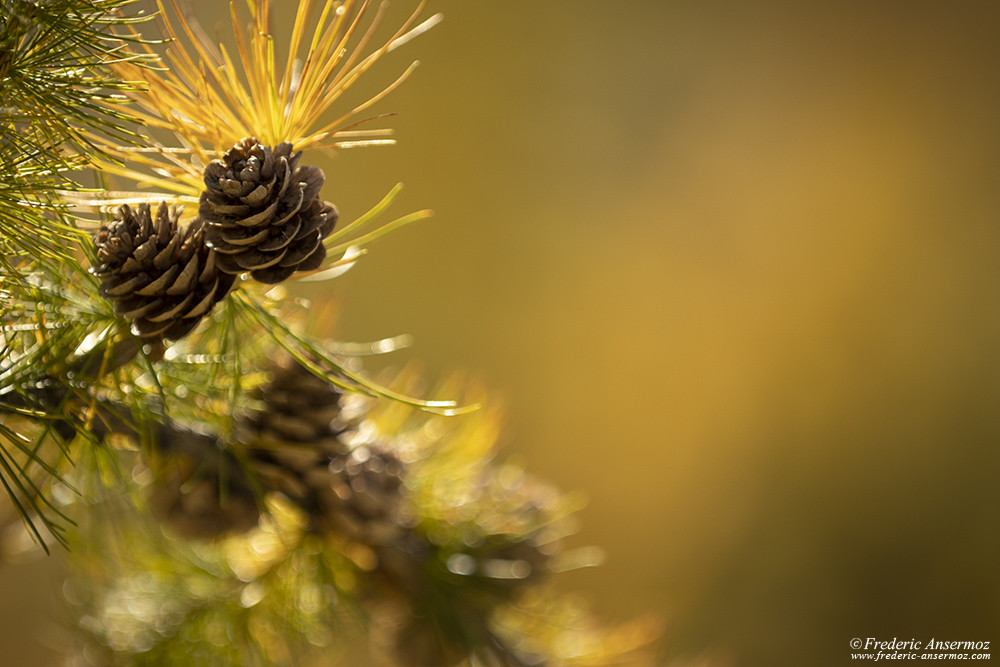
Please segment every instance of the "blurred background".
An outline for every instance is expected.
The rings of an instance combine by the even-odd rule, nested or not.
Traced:
[[[665,619],[664,664],[714,657],[719,665],[847,665],[851,637],[1000,641],[1000,530],[1000,352],[1000,85],[1000,5],[990,2],[756,2],[431,0],[427,12],[443,11],[445,22],[388,58],[368,77],[371,88],[387,83],[415,57],[422,66],[377,109],[392,112],[398,146],[347,151],[311,160],[327,172],[326,195],[349,221],[366,210],[398,180],[407,184],[394,211],[434,208],[435,218],[382,239],[352,272],[308,295],[339,300],[342,310],[330,331],[343,340],[367,340],[408,331],[416,344],[389,362],[418,361],[431,378],[461,370],[488,383],[508,407],[505,451],[539,475],[590,498],[576,543],[603,546],[607,563],[566,577],[610,621],[652,612]],[[58,617],[52,560],[0,568],[2,644],[30,652],[17,665],[48,664],[38,618]],[[226,17],[226,3],[208,2],[196,8],[210,33]],[[397,0],[386,25],[398,25],[416,4]]]

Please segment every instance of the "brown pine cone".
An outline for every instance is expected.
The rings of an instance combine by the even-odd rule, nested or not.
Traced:
[[[281,492],[303,507],[315,505],[311,499],[314,493],[304,478],[313,469],[325,469],[332,457],[347,450],[338,437],[345,427],[338,419],[341,411],[341,392],[332,384],[316,376],[294,361],[287,361],[273,369],[271,381],[253,391],[253,397],[261,406],[241,414],[237,422],[237,440],[246,447],[254,473],[262,479],[267,487]]]
[[[149,504],[154,514],[180,536],[192,539],[214,539],[226,534],[245,532],[257,525],[260,515],[259,495],[245,472],[243,464],[232,451],[222,446],[214,434],[187,429],[167,421],[153,425],[156,455],[150,460],[154,476],[150,489]]]
[[[387,547],[396,547],[407,538],[410,528],[406,515],[406,499],[403,487],[405,466],[391,451],[373,446],[363,446],[332,459],[325,470],[312,470],[305,478],[315,490],[315,506],[311,517],[315,530],[336,532],[351,540],[372,548],[377,553]]]
[[[332,384],[316,376],[296,362],[289,360],[273,369],[271,381],[253,391],[253,397],[261,407],[244,412],[237,421],[237,440],[246,446],[256,474],[262,478],[268,487],[280,491],[302,505],[313,492],[303,478],[308,470],[325,467],[331,458],[346,450],[338,437],[345,427],[337,419],[341,411],[341,392]]]
[[[334,446],[334,451],[342,451],[343,447],[336,438],[346,426],[335,421],[341,413],[342,392],[333,384],[317,376],[295,361],[289,360],[273,369],[270,381],[255,390],[252,397],[263,405],[263,409],[249,411],[240,418],[240,426],[246,433],[242,440],[246,442],[299,443],[315,448],[318,443]]]
[[[231,289],[235,277],[217,271],[215,256],[204,243],[204,225],[197,219],[184,229],[178,229],[179,209],[171,210],[161,202],[153,219],[149,205],[141,204],[136,211],[125,205],[117,209],[114,223],[102,226],[94,237],[99,262],[91,271],[102,278],[99,294],[112,301],[117,314],[132,319],[132,331],[136,336],[179,339],[195,328],[199,322]]]
[[[220,270],[234,275],[249,271],[254,279],[269,284],[281,282],[297,271],[314,270],[321,265],[327,253],[322,241],[332,230],[338,217],[336,208],[320,199],[319,192],[324,182],[323,172],[315,167],[298,165],[301,152],[292,154],[292,144],[282,143],[273,148],[264,146],[251,138],[244,138],[225,153],[222,159],[212,161],[203,172],[206,190],[202,192],[199,214],[208,224],[207,238],[209,245],[219,253],[218,264]]]
[[[238,474],[221,475],[217,470],[205,471],[192,470],[194,461],[177,461],[176,467],[162,473],[160,478],[154,482],[149,500],[150,506],[155,515],[180,536],[190,539],[214,539],[224,535],[244,533],[257,525],[260,515],[258,504],[253,492]]]
[[[402,529],[403,501],[402,488],[404,465],[391,451],[375,446],[351,448],[340,439],[349,426],[341,417],[342,392],[329,382],[316,376],[295,361],[276,368],[270,381],[254,392],[262,407],[242,415],[238,425],[238,440],[248,446],[251,466],[268,487],[283,492],[308,514],[311,530],[337,533],[374,549],[391,543]]]

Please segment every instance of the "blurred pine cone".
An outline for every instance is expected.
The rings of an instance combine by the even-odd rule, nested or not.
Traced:
[[[270,380],[253,391],[251,398],[260,405],[259,409],[250,410],[243,414],[239,426],[247,431],[240,441],[247,442],[254,441],[270,443],[297,443],[331,452],[344,450],[337,437],[345,430],[346,425],[339,421],[343,394],[334,384],[317,376],[295,361],[287,360],[272,369]]]
[[[115,313],[133,320],[132,331],[137,336],[179,339],[195,328],[199,322],[231,289],[235,278],[217,270],[215,255],[204,245],[204,225],[197,219],[184,229],[178,229],[179,209],[171,210],[161,202],[153,219],[149,205],[141,204],[135,211],[125,204],[116,211],[114,223],[102,226],[94,237],[99,262],[92,272],[102,278],[100,294],[114,302]]]
[[[256,526],[260,517],[259,495],[246,475],[242,462],[237,460],[232,451],[221,446],[216,435],[183,428],[171,422],[165,422],[153,426],[157,452],[151,462],[154,473],[149,504],[154,514],[180,536],[191,539],[213,539],[228,533],[242,533]]]
[[[378,551],[383,548],[402,546],[401,540],[406,537],[410,527],[406,510],[406,499],[403,487],[405,467],[396,455],[387,449],[371,446],[363,446],[331,459],[324,476],[313,474],[312,479],[316,489],[316,509],[312,518],[316,530],[335,532]]]
[[[229,474],[220,473],[219,469],[204,470],[196,468],[194,459],[178,459],[169,464],[154,482],[149,502],[154,514],[180,536],[190,539],[214,539],[229,533],[239,534],[249,530],[257,525],[261,513],[253,491],[237,471],[231,470]]]
[[[282,492],[307,512],[311,531],[333,532],[374,549],[390,544],[404,529],[401,522],[403,499],[401,491],[404,469],[402,462],[389,450],[372,446],[351,449],[339,437],[351,426],[341,418],[342,392],[331,383],[316,376],[298,363],[290,362],[275,368],[271,381],[254,392],[261,408],[246,413],[239,421],[238,440],[250,446],[249,457],[254,471],[268,487]]]
[[[323,172],[315,167],[298,165],[301,152],[293,154],[291,143],[281,143],[272,149],[251,138],[244,138],[225,153],[222,159],[212,161],[203,172],[206,190],[202,192],[199,214],[208,224],[207,241],[219,253],[218,262],[220,270],[234,275],[247,271],[258,281],[271,284],[281,282],[297,271],[313,270],[321,265],[327,253],[322,241],[332,230],[338,217],[336,208],[320,199],[319,192],[324,182]]]
[[[318,471],[323,474],[330,460],[347,450],[338,437],[346,426],[339,421],[342,394],[334,385],[317,377],[296,362],[289,362],[274,367],[270,381],[256,389],[251,396],[259,406],[241,413],[237,422],[236,439],[245,447],[254,472],[267,487],[283,493],[311,514],[315,491],[306,478]]]

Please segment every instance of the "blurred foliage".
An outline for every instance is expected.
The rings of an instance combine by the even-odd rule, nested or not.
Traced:
[[[343,533],[315,534],[300,509],[281,495],[268,495],[266,519],[249,533],[210,543],[181,540],[149,517],[141,488],[156,481],[150,469],[135,452],[100,450],[77,464],[72,481],[89,501],[75,509],[81,527],[71,548],[73,573],[69,596],[80,608],[83,628],[95,641],[83,652],[90,664],[172,664],[186,656],[197,664],[331,664],[330,651],[371,627],[372,652],[391,664],[444,665],[461,659],[466,650],[477,656],[472,664],[595,665],[637,663],[656,632],[656,623],[646,620],[613,630],[600,629],[576,599],[525,584],[542,580],[544,571],[589,564],[586,555],[562,550],[560,495],[509,464],[490,464],[498,414],[484,411],[463,417],[435,417],[391,401],[356,398],[352,431],[342,436],[356,448],[385,443],[407,463],[406,489],[419,522],[413,529],[433,551],[423,557],[345,538]],[[113,487],[91,482],[109,474],[119,480]],[[396,383],[410,386],[417,377],[408,371]],[[471,484],[478,488],[474,495],[460,489]],[[537,554],[531,564],[518,556]]]

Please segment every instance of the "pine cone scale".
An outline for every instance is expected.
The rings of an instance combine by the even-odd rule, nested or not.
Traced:
[[[161,271],[164,270],[174,262],[174,258],[183,240],[182,235],[177,232],[169,237],[169,239],[161,251],[153,258],[152,263],[154,268]]]
[[[186,309],[194,298],[194,293],[189,293],[181,302],[172,307],[169,302],[163,303],[165,309],[155,315],[148,314],[143,317],[146,319],[155,323],[167,322],[176,318],[180,313]]]
[[[216,267],[220,273],[235,276],[246,271],[232,260],[232,255],[218,253],[214,253],[215,257]]]
[[[273,219],[281,201],[277,199],[264,209],[248,217],[235,220],[239,226],[256,228],[266,224]]]
[[[220,293],[223,295],[228,292],[233,281],[230,277],[227,282],[224,280],[220,280],[213,285],[212,289],[202,300],[187,311],[184,316],[186,318],[200,318],[209,312],[214,305],[222,297],[216,295]]]
[[[138,261],[133,257],[129,257],[125,262],[121,270],[126,273],[132,273],[137,272],[142,270],[143,264],[142,262]]]
[[[293,275],[300,267],[288,267],[272,266],[266,268],[258,269],[251,272],[252,277],[259,282],[266,284],[279,284]],[[306,267],[302,267],[302,270],[310,270]]]
[[[275,181],[273,180],[267,185],[260,185],[247,195],[242,198],[251,206],[256,206],[267,200],[271,195]]]
[[[301,220],[295,220],[293,224],[288,224],[281,228],[277,234],[273,234],[266,242],[261,243],[258,247],[263,252],[276,252],[284,249],[291,243],[296,240],[302,226]]]
[[[222,235],[212,243],[212,247],[215,252],[220,254],[229,255],[238,254],[259,243],[266,239],[269,234],[269,230],[265,229],[253,235],[231,237],[228,235]]]
[[[307,258],[300,264],[301,270],[312,270],[317,269],[321,266],[326,254],[326,249],[321,243],[316,249],[311,256]]]
[[[212,208],[208,211],[204,211],[200,212],[201,217],[207,221],[225,227],[239,227],[238,223],[229,222],[233,217],[245,215],[254,209],[251,206],[243,203],[231,204],[213,201]]]
[[[174,280],[177,275],[181,272],[181,267],[177,265],[172,266],[160,276],[142,288],[134,291],[138,294],[145,296],[152,296],[157,295],[164,291]]]
[[[148,320],[136,320],[132,326],[133,333],[141,337],[156,337],[163,336],[170,327],[170,323],[153,323]]]
[[[271,267],[281,261],[283,254],[269,254],[254,250],[252,251],[230,256],[235,264],[241,267],[241,270],[249,270],[249,271]]]
[[[135,291],[141,285],[145,285],[148,281],[148,276],[143,273],[126,280],[122,278],[122,282],[116,282],[106,286],[103,286],[100,290],[101,295],[105,297],[116,297],[125,295]]]
[[[159,301],[151,301],[133,295],[124,300],[118,300],[115,304],[115,313],[126,318],[141,318],[147,313],[154,310],[161,305]]]
[[[300,266],[307,259],[315,253],[321,241],[318,231],[314,231],[310,237],[303,238],[301,243],[297,245],[291,250],[285,253],[283,257],[279,257],[279,265],[286,268]],[[325,257],[325,251],[321,260]]]
[[[245,197],[248,193],[249,188],[253,187],[252,184],[246,183],[233,179],[227,179],[221,182],[221,191],[228,196],[241,198]]]
[[[198,319],[188,319],[174,320],[172,324],[165,329],[159,332],[157,335],[173,340],[179,339],[185,336],[193,330],[198,325],[200,318]]]
[[[157,251],[157,240],[154,236],[139,246],[132,252],[132,256],[127,260],[126,264],[122,270],[129,270],[128,262],[140,265],[145,264],[154,257]]]
[[[192,255],[180,273],[164,291],[168,296],[178,296],[194,289],[196,285],[196,279],[198,272],[198,259],[197,255]]]
[[[233,277],[219,272],[216,265],[217,261],[217,255],[214,251],[207,254],[207,260],[202,268],[198,278],[198,284],[204,286],[214,281],[216,284],[213,289],[228,280],[228,284],[224,291],[228,292],[229,288],[233,282]]]

